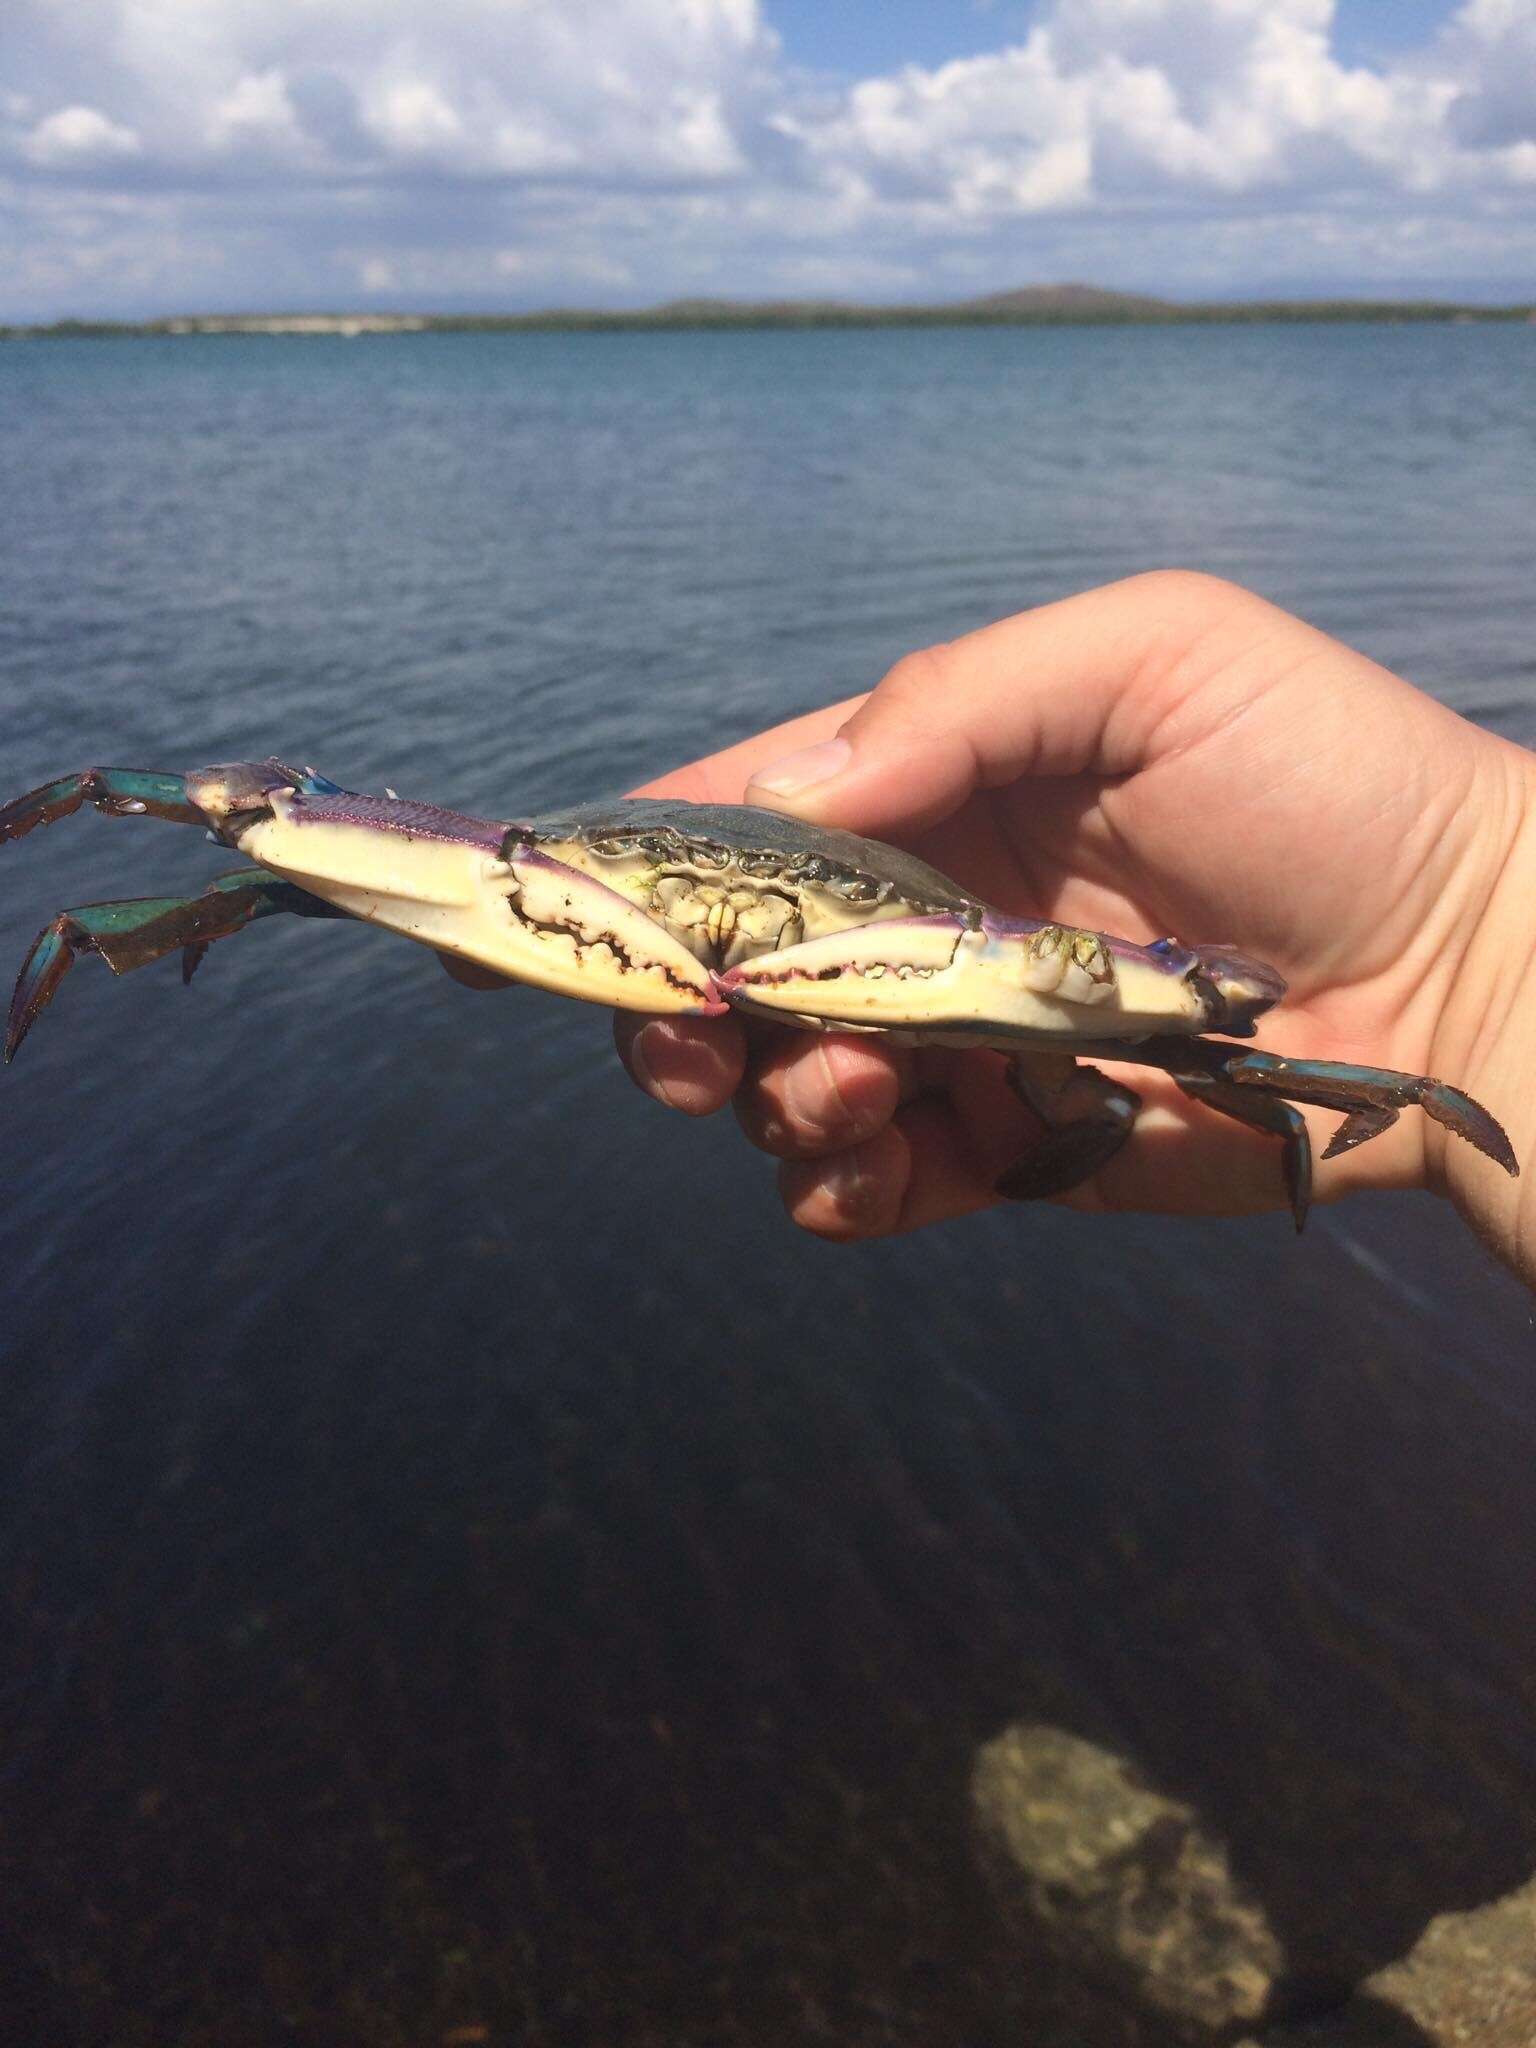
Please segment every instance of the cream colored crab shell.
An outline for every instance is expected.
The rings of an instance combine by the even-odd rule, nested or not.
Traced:
[[[267,868],[358,918],[502,975],[578,999],[658,1014],[720,1009],[708,974],[685,945],[620,893],[574,875],[539,850],[523,847],[506,860],[461,840],[405,832],[387,833],[349,821],[318,820],[291,791],[268,791],[271,813],[239,830],[239,849]]]
[[[905,919],[856,935],[834,934],[771,960],[757,960],[726,975],[723,986],[733,1002],[809,1027],[876,1030],[957,1044],[977,1044],[1000,1038],[1059,1044],[1099,1039],[1129,1040],[1161,1033],[1199,1030],[1205,1016],[1205,1002],[1196,986],[1143,949],[1109,944],[1098,934],[1057,925],[1038,927],[988,917],[974,928],[959,928],[949,918]]]

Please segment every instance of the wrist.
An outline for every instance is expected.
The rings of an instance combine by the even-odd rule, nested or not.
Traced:
[[[1469,903],[1473,931],[1441,1014],[1432,1045],[1432,1073],[1473,1095],[1505,1126],[1521,1168],[1521,1178],[1510,1178],[1489,1161],[1435,1129],[1426,1160],[1428,1185],[1449,1197],[1491,1249],[1529,1284],[1536,1287],[1536,754],[1496,740],[1485,790],[1491,828],[1482,881]]]

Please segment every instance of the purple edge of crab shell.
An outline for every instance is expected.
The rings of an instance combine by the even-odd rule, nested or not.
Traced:
[[[321,823],[350,824],[409,837],[472,845],[498,856],[510,834],[520,834],[525,828],[463,814],[424,803],[346,792],[336,795],[303,795],[290,816],[296,826]]]

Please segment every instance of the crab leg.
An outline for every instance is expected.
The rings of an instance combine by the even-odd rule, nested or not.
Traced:
[[[1282,1139],[1282,1173],[1297,1234],[1303,1231],[1311,1202],[1313,1181],[1312,1148],[1305,1119],[1291,1103],[1276,1096],[1246,1090],[1233,1081],[1202,1075],[1173,1074],[1181,1090],[1249,1127]],[[1396,1120],[1396,1111],[1386,1114],[1381,1129]]]
[[[188,799],[184,776],[159,772],[100,767],[57,779],[0,807],[0,843],[23,837],[33,829],[73,814],[87,802],[111,816],[148,815],[176,823],[207,824],[203,815]]]
[[[1286,1144],[1286,1174],[1298,1231],[1304,1223],[1310,1189],[1310,1150],[1304,1120],[1288,1104],[1298,1102],[1344,1111],[1345,1117],[1322,1156],[1334,1157],[1391,1128],[1403,1107],[1420,1107],[1434,1120],[1467,1141],[1514,1176],[1520,1169],[1503,1127],[1471,1096],[1431,1077],[1336,1062],[1291,1058],[1214,1041],[1159,1036],[1130,1047],[1099,1046],[1099,1053],[1165,1069],[1187,1094],[1255,1127],[1282,1136]]]
[[[345,917],[347,913],[261,869],[244,868],[219,877],[201,895],[189,898],[157,897],[91,904],[61,912],[39,935],[21,967],[10,1009],[3,1058],[9,1062],[77,957],[91,952],[104,958],[115,973],[122,974],[181,949],[184,981],[189,981],[211,944],[266,916],[283,913],[322,918]]]
[[[1142,1104],[1135,1093],[1067,1054],[1018,1054],[1008,1062],[1007,1079],[1014,1093],[1042,1120],[1046,1130],[1025,1156],[997,1179],[996,1191],[1011,1200],[1040,1199],[1064,1193],[1092,1176],[1125,1144]]]
[[[263,792],[273,785],[304,796],[343,795],[337,784],[309,769],[293,769],[274,759],[258,764],[234,764],[242,779],[238,787],[228,783],[228,770],[202,769],[190,776],[157,771],[95,767],[56,779],[0,807],[0,844],[26,836],[33,829],[71,815],[88,803],[110,816],[147,815],[173,823],[219,828],[245,794],[261,809]],[[207,805],[210,795],[226,799],[211,811]]]

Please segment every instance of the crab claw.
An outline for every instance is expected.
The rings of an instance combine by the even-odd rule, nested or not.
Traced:
[[[1251,1033],[1254,1019],[1283,993],[1284,984],[1273,970],[1221,948],[1189,948],[1167,939],[1144,947],[1078,928],[985,912],[877,919],[742,963],[719,977],[726,998],[743,1009],[788,1013],[807,1024],[978,1040],[1027,1036],[1033,1041],[1128,1038],[1151,1031]]]
[[[714,973],[664,927],[616,891],[520,839],[514,829],[504,849],[509,885],[505,934],[509,967],[518,977],[566,995],[615,1007],[714,1016],[725,1014],[728,1006],[718,991]]]
[[[541,850],[529,829],[401,799],[350,792],[268,762],[202,770],[188,780],[198,804],[250,858],[346,913],[515,980],[580,1000],[660,1014],[721,1015],[726,1008],[711,971],[658,921],[621,892]]]
[[[149,815],[177,823],[202,824],[202,815],[188,798],[186,777],[167,773],[109,768],[93,768],[54,780],[0,807],[0,843],[22,838],[33,829],[73,814],[86,802],[110,815]]]

